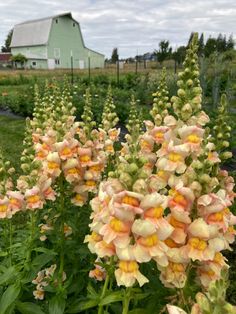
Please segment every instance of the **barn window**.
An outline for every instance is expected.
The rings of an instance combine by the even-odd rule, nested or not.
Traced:
[[[32,61],[32,66],[36,66],[37,65],[36,61]]]
[[[55,63],[56,65],[60,65],[60,59],[55,59]]]
[[[57,22],[55,23],[58,23],[58,19],[54,20]]]
[[[54,57],[55,59],[59,59],[60,57],[60,48],[54,48]]]
[[[73,27],[75,27],[75,23],[73,23]]]

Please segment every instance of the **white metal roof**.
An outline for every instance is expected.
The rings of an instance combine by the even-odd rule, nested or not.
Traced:
[[[11,47],[21,47],[28,46],[43,45],[47,44],[49,37],[52,21],[54,18],[64,16],[68,16],[72,18],[72,17],[71,13],[65,13],[63,14],[57,15],[40,19],[28,21],[18,24],[14,26],[13,34],[11,43]]]

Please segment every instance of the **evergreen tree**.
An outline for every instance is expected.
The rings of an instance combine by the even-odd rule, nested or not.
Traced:
[[[194,34],[194,32],[191,32],[188,42],[187,47],[188,49],[192,41]]]
[[[204,54],[204,35],[205,34],[201,33],[198,44],[199,45],[198,52],[199,57],[202,57]]]
[[[204,53],[205,57],[208,57],[213,53],[217,51],[217,40],[215,38],[209,37],[207,40],[204,50]]]
[[[217,52],[221,53],[226,51],[227,49],[227,43],[226,36],[224,36],[220,33],[217,38],[216,41],[216,48]]]
[[[5,41],[5,45],[3,47],[2,45],[1,51],[4,52],[10,52],[11,50],[10,46],[13,32],[13,29],[12,29],[8,32],[7,37]]]
[[[226,46],[228,51],[229,50],[234,49],[234,42],[233,35],[231,34],[228,40]]]
[[[116,63],[117,62],[119,58],[118,53],[118,48],[115,47],[112,52],[111,61],[112,63]]]

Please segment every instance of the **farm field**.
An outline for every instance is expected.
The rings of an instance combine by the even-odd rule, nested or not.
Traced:
[[[232,60],[213,67],[211,62],[203,60],[199,69],[197,52],[198,40],[194,35],[183,66],[176,75],[169,69],[158,70],[148,69],[136,74],[128,69],[121,73],[118,80],[113,68],[104,73],[93,71],[89,79],[87,72],[73,72],[73,85],[70,74],[66,79],[65,72],[0,72],[0,151],[0,227],[2,235],[0,258],[0,314],[61,314],[65,313],[104,314],[159,314],[163,313],[212,314],[215,309],[220,313],[234,314],[236,301],[236,251],[234,242],[236,221],[233,189],[235,173],[235,158],[232,154],[236,147],[236,71]],[[121,145],[119,135],[119,126],[126,134]],[[10,110],[16,117],[3,115]]]

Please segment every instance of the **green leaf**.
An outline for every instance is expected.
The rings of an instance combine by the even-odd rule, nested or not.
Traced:
[[[140,300],[148,297],[149,295],[150,297],[150,293],[139,293],[135,294],[131,297],[134,298],[136,300]]]
[[[54,296],[49,302],[49,314],[63,314],[65,309],[66,303],[65,299],[61,296],[57,295],[58,296]]]
[[[17,273],[15,267],[11,266],[13,267],[10,267],[4,271],[4,273],[0,275],[0,285],[4,284],[8,281],[9,281],[14,277],[18,274]]]
[[[38,248],[34,248],[33,251],[38,252],[45,253],[49,255],[56,255],[58,254],[54,251],[53,250],[42,247],[36,247]]]
[[[114,302],[118,302],[123,300],[123,293],[121,291],[118,291],[111,293],[103,298],[100,302],[100,303],[98,304],[103,306]]]
[[[90,283],[89,283],[87,287],[87,289],[88,293],[92,296],[90,297],[97,298],[98,298],[98,294],[95,289],[94,289]]]
[[[25,314],[45,314],[41,309],[39,305],[29,302],[23,302],[25,303],[18,301],[16,304],[17,309],[20,313]]]
[[[0,301],[0,313],[3,314],[5,313],[8,308],[17,298],[21,290],[19,285],[17,284],[13,284],[15,285],[10,285],[3,294]]]
[[[85,300],[81,301],[76,304],[75,304],[70,308],[67,310],[67,313],[73,314],[71,313],[77,313],[91,308],[96,307],[99,303],[99,299],[88,299],[90,300]]]
[[[0,257],[4,257],[8,255],[8,252],[4,251],[6,252],[1,251],[3,252],[0,252]]]
[[[54,258],[54,255],[53,254],[49,254],[43,253],[45,254],[41,254],[34,258],[34,260],[32,262],[32,266],[35,267],[40,268],[47,264],[50,261]]]

